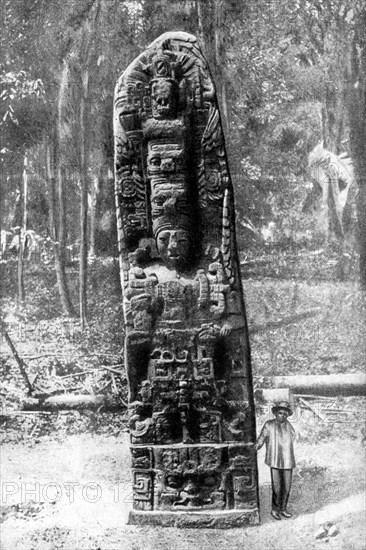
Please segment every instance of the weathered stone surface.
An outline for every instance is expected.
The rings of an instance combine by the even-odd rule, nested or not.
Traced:
[[[147,522],[158,516],[160,524],[207,523],[241,523],[249,517],[258,522],[257,467],[253,444],[255,440],[255,422],[248,334],[236,245],[233,195],[214,85],[206,62],[194,36],[184,33],[167,33],[151,44],[126,70],[117,83],[115,94],[115,129],[116,197],[123,304],[126,328],[125,357],[129,383],[129,416],[134,487],[134,511],[130,521]]]
[[[180,514],[173,512],[153,512],[149,513],[145,512],[132,511],[129,516],[129,524],[149,525],[154,526],[184,528],[204,528],[225,529],[237,527],[244,527],[259,524],[259,515],[258,510],[243,510],[241,511],[229,511],[205,513],[195,512],[187,512]]]

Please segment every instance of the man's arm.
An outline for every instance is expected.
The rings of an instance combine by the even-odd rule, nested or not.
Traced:
[[[254,447],[257,450],[259,450],[263,445],[268,435],[267,421],[262,428],[260,435]]]
[[[290,427],[291,435],[293,440],[295,440],[296,436],[296,432],[291,423],[289,423]]]

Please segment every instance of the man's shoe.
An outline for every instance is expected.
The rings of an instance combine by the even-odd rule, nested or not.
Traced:
[[[281,520],[282,519],[279,512],[275,510],[273,510],[271,511],[271,515],[274,519],[278,520]]]
[[[285,510],[284,510],[279,513],[285,518],[291,518],[292,516],[293,515],[289,512]]]

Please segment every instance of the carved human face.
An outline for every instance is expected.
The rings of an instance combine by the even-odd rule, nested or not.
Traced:
[[[156,237],[158,251],[163,261],[167,266],[175,269],[181,267],[187,263],[189,255],[190,241],[189,231],[181,229],[174,229],[170,230],[161,230]]]
[[[176,114],[176,96],[172,82],[169,81],[164,78],[162,78],[155,81],[152,87],[152,92],[151,96],[152,100],[152,113],[154,118],[158,119],[173,118]]]

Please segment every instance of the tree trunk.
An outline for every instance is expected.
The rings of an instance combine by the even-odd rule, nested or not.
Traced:
[[[331,81],[326,82],[325,98],[325,102],[322,108],[322,128],[324,147],[337,155],[342,152],[341,144],[344,130],[346,123],[346,114],[342,94],[343,96],[342,90],[340,91],[335,89],[335,84]]]
[[[352,145],[356,176],[356,180],[358,184],[357,209],[358,225],[359,257],[360,282],[366,291],[366,164],[365,153],[359,149],[363,149],[366,142],[366,134],[365,130],[359,134],[355,128],[355,134],[354,141]],[[365,108],[364,109],[363,120],[365,120],[366,115]]]
[[[293,395],[292,391],[288,388],[277,388],[273,389],[263,388],[259,388],[255,390],[254,396],[256,401],[273,404],[277,402],[283,401],[287,401],[290,405],[293,404]]]
[[[225,52],[224,39],[223,41],[226,12],[225,0],[196,0],[196,6],[198,34],[209,62],[209,64],[212,68],[220,103],[223,127],[226,134],[228,133],[228,114],[227,91],[225,68],[226,59]]]
[[[17,276],[18,286],[18,306],[24,305],[25,299],[24,275],[24,251],[22,231],[20,228],[19,233],[19,239],[18,262]]]
[[[203,24],[204,17],[203,13],[202,4],[201,5],[202,0],[196,0],[196,6],[197,22],[198,36],[203,46],[203,48],[207,56],[205,45],[204,35]]]
[[[228,135],[228,114],[227,93],[225,69],[226,58],[223,37],[225,18],[225,0],[214,0],[214,42],[215,62],[217,77],[217,81],[222,110],[222,121],[225,134]]]
[[[27,211],[28,189],[28,157],[27,152],[25,152],[24,157],[23,181],[23,220],[22,218],[23,231],[25,232],[27,228],[27,216],[28,212]]]
[[[277,376],[270,378],[265,378],[265,385],[272,388],[290,388],[294,394],[311,394],[325,396],[360,396],[365,395],[366,383],[366,374],[353,374],[316,375],[305,375]]]
[[[269,321],[265,323],[258,325],[252,325],[249,330],[250,334],[255,334],[268,331],[280,327],[288,326],[303,320],[317,316],[320,314],[321,309],[318,307],[298,313],[287,316],[275,321]]]
[[[80,257],[79,280],[79,295],[81,330],[84,330],[87,319],[87,265],[88,243],[88,186],[87,163],[87,147],[86,124],[86,99],[83,92],[81,99],[80,110],[80,176],[81,194],[80,217]]]
[[[65,394],[61,395],[57,395],[44,398],[34,398],[30,397],[23,400],[22,405],[22,410],[29,411],[47,411],[56,412],[62,410],[97,410],[101,412],[124,412],[126,409],[126,405],[117,397],[105,395],[86,395]]]
[[[58,220],[58,237],[59,253],[60,261],[63,266],[65,265],[66,257],[66,199],[64,190],[65,174],[65,169],[62,165],[61,158],[58,163],[57,171],[58,189],[58,209],[59,213]]]
[[[71,317],[74,316],[74,312],[70,297],[66,279],[65,266],[60,254],[60,251],[58,237],[58,231],[55,214],[56,210],[56,180],[55,175],[56,151],[55,153],[56,145],[54,142],[53,146],[54,150],[51,151],[52,146],[48,144],[46,147],[46,157],[47,177],[49,193],[49,214],[50,232],[52,240],[55,259],[55,267],[58,286],[62,307],[64,314]],[[56,142],[57,137],[53,138]]]
[[[90,63],[93,50],[93,42],[95,35],[101,8],[101,0],[97,0],[94,12],[92,19],[86,21],[85,28],[84,56],[79,58],[79,68],[80,80],[78,83],[80,87],[80,108],[79,131],[80,153],[80,178],[81,190],[80,221],[80,257],[79,280],[79,302],[81,326],[81,330],[83,330],[87,321],[87,269],[88,247],[88,161],[89,148],[88,115],[87,111],[89,95]]]
[[[19,239],[18,262],[18,306],[24,305],[25,300],[24,270],[24,259],[27,218],[27,205],[28,183],[28,176],[27,172],[28,166],[28,161],[27,154],[25,151],[24,156],[24,162],[21,189],[21,213],[22,211],[21,219],[22,219],[19,231]]]
[[[96,207],[98,187],[99,181],[98,176],[94,176],[91,186],[90,201],[91,202],[90,209],[90,249],[89,254],[92,258],[96,256],[95,247],[96,220]]]
[[[350,125],[350,143],[355,172],[356,179],[358,187],[357,202],[358,233],[358,237],[360,257],[360,278],[362,286],[366,289],[366,156],[365,152],[366,134],[366,40],[365,36],[366,16],[366,10],[363,8],[356,20],[347,77],[347,92],[346,96],[348,113]]]

